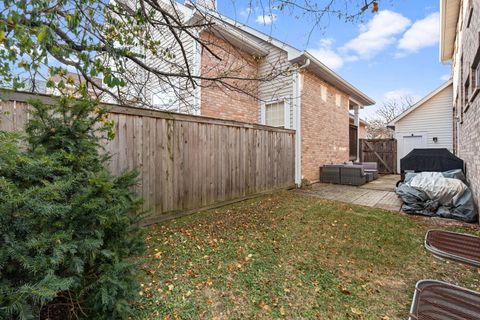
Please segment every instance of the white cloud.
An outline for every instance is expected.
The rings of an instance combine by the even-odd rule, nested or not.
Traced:
[[[421,99],[421,96],[420,96],[409,89],[396,89],[394,90],[388,91],[384,93],[383,98],[384,101],[398,101],[403,99],[406,97],[411,97],[413,100],[415,102]]]
[[[270,25],[271,24],[277,20],[277,15],[272,13],[272,14],[261,15],[257,16],[256,21],[258,23],[266,25]]]
[[[403,32],[411,25],[411,21],[407,18],[400,14],[389,10],[383,10],[377,14],[366,24],[360,25],[359,30],[360,34],[355,38],[346,43],[341,49],[343,53],[354,52],[359,58],[366,59],[371,58],[384,49],[396,41],[395,36]]]
[[[445,74],[446,75],[442,75],[440,78],[440,80],[445,81],[449,80],[451,77],[451,75],[449,74]]]
[[[397,53],[397,57],[400,57],[410,53],[414,53],[419,51],[420,49],[434,45],[439,41],[439,32],[440,26],[439,13],[437,12],[429,15],[423,19],[417,21],[404,33],[403,37],[399,40],[398,47],[401,51]]]
[[[330,47],[334,44],[334,40],[330,38],[324,38],[319,41],[318,47],[312,48],[307,51],[319,60],[330,68],[335,70],[340,68],[343,66],[344,62],[343,58]]]
[[[254,11],[252,7],[248,7],[240,11],[240,16],[245,17],[249,17],[252,13]]]

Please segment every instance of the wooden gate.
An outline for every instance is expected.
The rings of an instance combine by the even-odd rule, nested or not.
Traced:
[[[360,142],[360,157],[359,157],[362,162],[377,162],[378,166],[379,173],[392,174],[397,172],[397,141],[394,139],[361,139]]]

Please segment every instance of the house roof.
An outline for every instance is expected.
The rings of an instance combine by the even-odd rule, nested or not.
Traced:
[[[202,14],[207,14],[222,22],[221,29],[225,32],[231,31],[233,34],[237,34],[237,38],[243,40],[242,47],[246,44],[252,45],[258,47],[255,41],[250,41],[245,37],[239,37],[235,29],[240,30],[247,34],[270,44],[286,52],[289,62],[297,64],[304,64],[308,59],[310,63],[306,68],[313,72],[326,81],[347,94],[357,103],[363,106],[375,105],[375,101],[362,92],[329,68],[307,51],[302,51],[269,35],[255,29],[214,11],[199,7],[196,10],[202,10]],[[234,28],[228,28],[229,25]]]
[[[452,86],[453,81],[450,79],[439,87],[437,88],[419,101],[411,107],[409,108],[398,116],[387,125],[389,126],[393,126],[399,121],[409,114],[423,105],[432,98],[442,91],[450,86]]]
[[[440,28],[440,62],[446,62],[452,59],[453,55],[456,35],[457,26],[460,10],[460,6],[461,1],[455,0],[440,0],[440,19],[441,23]]]

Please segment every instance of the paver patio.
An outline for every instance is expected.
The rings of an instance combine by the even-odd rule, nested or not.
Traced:
[[[325,199],[361,205],[395,211],[400,211],[402,203],[401,199],[395,194],[394,190],[396,182],[401,179],[399,175],[382,175],[376,180],[359,187],[353,186],[318,183],[311,186],[311,188],[298,190],[300,192],[309,195]]]

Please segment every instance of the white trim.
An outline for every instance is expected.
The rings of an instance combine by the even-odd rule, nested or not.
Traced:
[[[201,75],[202,53],[202,48],[198,42],[194,40],[194,49],[195,51],[193,56],[194,62],[194,73],[195,75],[200,77]],[[199,77],[198,82],[198,83],[195,89],[194,94],[194,105],[195,111],[194,109],[196,115],[201,115],[201,107],[202,109],[201,100],[201,80]],[[200,32],[196,30],[196,36],[199,36]]]
[[[302,180],[301,155],[301,99],[300,80],[301,74],[297,69],[292,73],[293,81],[293,99],[292,97],[293,105],[293,117],[294,129],[296,130],[295,139],[295,183],[297,187],[301,187]]]
[[[302,51],[298,56],[288,60],[292,63],[300,63],[306,59],[310,59],[311,63],[308,68],[308,69],[312,71],[323,80],[337,88],[339,90],[345,93],[356,100],[360,102],[359,105],[367,106],[375,104],[375,101],[362,92],[340,76],[316,58],[310,53],[306,51]]]
[[[354,108],[354,124],[356,127],[357,134],[356,155],[356,160],[359,161],[360,161],[359,157],[360,149],[360,127],[359,108],[360,110],[359,105],[355,105]]]
[[[452,59],[455,44],[455,40],[457,35],[457,27],[459,15],[463,13],[460,12],[461,1],[457,0],[440,0],[440,41],[439,50],[440,62],[444,63]]]
[[[290,129],[291,125],[290,124],[291,121],[290,116],[290,104],[288,100],[289,99],[284,99],[284,128],[289,129]]]
[[[265,102],[261,102],[260,111],[261,113],[260,114],[261,124],[264,125],[265,125],[266,121],[266,104]]]
[[[392,126],[393,126],[400,120],[418,108],[424,104],[436,95],[454,83],[452,79],[450,79],[439,87],[430,93],[415,104],[411,107],[398,116],[387,125]]]
[[[291,128],[290,109],[290,105],[289,98],[285,97],[279,97],[281,98],[263,101],[262,101],[260,105],[261,118],[261,124],[266,125],[266,105],[272,104],[279,103],[283,102],[284,108],[284,127],[285,129],[289,129]]]

